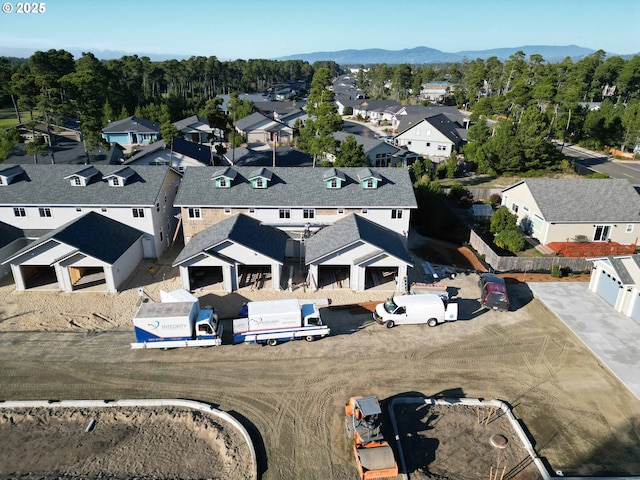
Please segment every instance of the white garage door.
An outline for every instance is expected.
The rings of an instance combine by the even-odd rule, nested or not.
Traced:
[[[612,306],[615,306],[621,286],[621,282],[603,270],[601,270],[596,289],[596,293],[608,303]]]
[[[636,293],[635,295],[634,302],[631,312],[630,317],[637,322],[640,323],[640,293]]]

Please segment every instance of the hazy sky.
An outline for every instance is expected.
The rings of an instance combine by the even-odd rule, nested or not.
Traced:
[[[0,14],[0,55],[10,48],[30,50],[60,49],[95,52],[105,50],[141,54],[168,54],[183,57],[194,55],[217,56],[220,60],[259,58],[274,58],[293,54],[350,49],[382,48],[392,50],[425,46],[448,52],[532,45],[576,45],[621,54],[640,53],[640,35],[633,24],[640,16],[640,0],[406,0],[97,0],[49,0],[44,3],[45,13],[17,14],[18,2],[8,2],[13,12]],[[10,8],[4,2],[2,12]]]

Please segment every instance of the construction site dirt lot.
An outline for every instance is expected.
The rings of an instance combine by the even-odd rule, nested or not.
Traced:
[[[131,322],[138,300],[138,287],[145,285],[145,295],[157,300],[160,291],[180,288],[177,273],[168,262],[154,262],[154,274],[149,273],[149,264],[143,264],[124,292],[117,294],[16,292],[9,279],[0,286],[0,400],[183,398],[209,403],[241,420],[255,441],[261,479],[357,479],[353,448],[344,428],[344,405],[351,396],[376,395],[384,405],[397,396],[436,396],[499,399],[510,404],[550,471],[562,471],[565,476],[640,475],[640,403],[551,311],[545,307],[517,277],[507,284],[513,308],[508,313],[481,310],[475,272],[443,280],[460,309],[460,320],[430,328],[423,324],[388,329],[373,322],[370,311],[352,306],[383,301],[391,292],[374,289],[365,293],[337,290],[279,292],[244,290],[233,293],[198,291],[202,304],[216,306],[226,318],[232,318],[244,301],[293,297],[331,299],[331,306],[320,309],[332,335],[316,342],[291,342],[272,347],[253,345],[232,345],[231,320],[225,320],[222,347],[165,350],[131,350],[129,345],[134,339]],[[176,478],[169,472],[134,470],[140,449],[149,448],[143,437],[118,452],[121,469],[130,466],[136,478]],[[466,452],[478,440],[457,426],[437,432],[439,445],[453,445],[451,452]],[[409,478],[446,478],[446,474],[431,472],[429,457],[410,463]],[[27,448],[26,435],[2,431],[0,448]],[[46,454],[63,461],[65,448],[56,448],[54,435]],[[219,472],[191,471],[192,478],[224,478]],[[496,459],[490,456],[481,471],[487,476]],[[171,452],[159,436],[152,447]],[[124,478],[116,472],[102,471],[103,478]],[[37,478],[26,465],[21,471],[24,478]],[[0,479],[13,477],[0,462]],[[439,456],[446,450],[437,448],[424,454]]]

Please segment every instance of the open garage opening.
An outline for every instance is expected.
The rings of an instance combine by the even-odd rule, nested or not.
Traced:
[[[224,290],[222,266],[201,266],[199,267],[189,267],[189,277],[191,290],[201,289],[220,290]]]
[[[397,290],[398,268],[390,267],[367,267],[365,271],[365,289],[390,290]]]
[[[103,267],[69,267],[69,274],[71,279],[72,289],[75,291],[80,290],[103,291],[108,291],[105,272]]]
[[[256,290],[266,288],[272,288],[272,275],[270,266],[266,265],[253,265],[247,266],[240,265],[238,268],[238,288],[250,288]]]
[[[334,265],[332,266],[318,266],[318,288],[350,288],[350,265]]]
[[[60,288],[54,267],[46,265],[26,265],[20,266],[20,271],[24,284],[25,290],[60,290]]]

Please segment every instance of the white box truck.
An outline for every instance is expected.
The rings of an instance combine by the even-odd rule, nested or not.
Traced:
[[[437,294],[421,294],[417,295],[410,295],[390,297],[386,302],[377,305],[373,314],[374,319],[377,323],[386,325],[387,328],[391,328],[396,325],[407,324],[425,324],[432,327],[444,322],[457,320],[458,316],[458,305]]]
[[[160,348],[165,349],[182,347],[203,346],[221,346],[223,329],[218,320],[218,316],[213,309],[200,309],[198,298],[185,291],[176,291],[174,292],[161,292],[162,303],[142,303],[139,308],[133,320],[136,337],[136,342],[131,344],[132,349]]]
[[[247,306],[247,317],[233,320],[234,344],[243,342],[267,344],[273,346],[284,341],[300,339],[311,341],[327,336],[330,332],[330,328],[323,324],[318,307],[313,301],[293,299],[281,300],[249,302]]]

